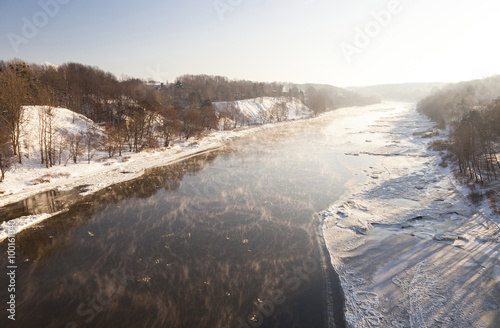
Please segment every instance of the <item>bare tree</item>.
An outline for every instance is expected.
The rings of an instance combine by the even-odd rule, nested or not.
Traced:
[[[27,104],[29,97],[29,80],[30,76],[29,69],[25,63],[19,62],[12,62],[0,74],[0,117],[4,122],[9,131],[11,139],[12,152],[18,157],[18,162],[22,164],[22,159],[20,142],[21,126],[22,122],[23,106]]]
[[[67,145],[67,139],[68,131],[65,129],[59,129],[58,132],[57,152],[57,156],[58,164],[61,165],[63,152],[64,153],[66,151]]]
[[[240,126],[244,125],[245,121],[245,117],[241,111],[236,105],[235,102],[227,102],[222,105],[222,109],[220,110],[221,118],[223,121],[223,126],[225,130],[231,127],[234,129],[239,125]]]
[[[204,128],[208,130],[216,130],[218,126],[218,119],[214,108],[212,102],[208,99],[206,99],[201,105],[200,109],[201,119],[201,123]]]
[[[193,136],[198,136],[202,133],[204,129],[203,124],[203,119],[201,114],[199,110],[195,109],[188,109],[184,114],[183,121],[182,130],[186,139],[188,139]]]
[[[41,106],[38,111],[39,126],[39,144],[41,159],[41,163],[46,165],[47,168],[53,166],[55,163],[56,158],[55,157],[55,146],[53,141],[54,137],[54,118],[53,108],[50,106]]]
[[[146,111],[142,108],[138,107],[133,107],[127,123],[127,134],[130,150],[131,151],[139,152],[143,148],[144,144],[144,138],[146,133],[147,121],[147,115]]]
[[[267,111],[261,110],[263,111],[259,111],[257,115],[258,119],[261,124],[266,124],[272,121],[273,119],[272,114]]]
[[[107,125],[105,129],[105,138],[103,139],[104,143],[104,146],[107,151],[110,158],[114,156],[116,151],[119,147],[119,133],[117,128],[111,125]]]
[[[122,123],[118,123],[116,128],[117,132],[117,141],[119,156],[122,156],[122,152],[124,148],[124,146],[127,140],[127,126],[126,122],[120,122]]]
[[[65,164],[66,165],[70,158],[71,159],[72,159],[75,164],[77,163],[78,159],[82,154],[82,145],[83,141],[82,134],[80,133],[68,133],[66,137],[67,137],[67,142],[69,153],[68,159],[67,160]]]
[[[90,162],[94,156],[99,143],[99,135],[97,131],[97,129],[94,125],[87,123],[86,126],[86,130],[82,132],[81,131],[82,138],[84,142],[87,156],[87,161],[89,165],[91,163]]]
[[[10,144],[11,140],[9,135],[9,131],[5,125],[1,121],[0,123],[0,178],[0,182],[4,180],[5,174],[10,166],[12,157],[11,145]]]
[[[171,104],[162,109],[160,113],[161,117],[161,123],[158,127],[159,133],[163,137],[163,141],[164,147],[168,147],[172,139],[180,133],[181,127],[178,115],[175,109]]]
[[[288,109],[286,103],[287,102],[278,102],[273,105],[269,111],[270,116],[272,121],[280,122],[284,121],[288,119]]]

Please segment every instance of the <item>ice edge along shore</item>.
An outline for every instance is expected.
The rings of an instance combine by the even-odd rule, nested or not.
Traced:
[[[145,151],[138,153],[127,153],[127,162],[120,158],[112,158],[103,163],[96,163],[88,164],[83,162],[65,167],[57,166],[47,169],[35,164],[34,168],[24,165],[8,173],[8,179],[0,185],[4,189],[11,190],[10,192],[0,196],[0,207],[8,205],[50,190],[68,190],[85,185],[85,190],[79,196],[86,196],[119,183],[135,179],[144,174],[147,170],[176,163],[201,154],[219,149],[232,140],[275,127],[298,123],[309,120],[318,120],[332,112],[327,112],[318,116],[309,118],[297,117],[289,121],[247,127],[236,130],[216,131],[196,140],[191,139],[176,143],[169,149],[151,152]],[[45,213],[12,219],[17,232],[33,226],[60,213]],[[51,179],[50,183],[32,185],[30,181],[45,174],[54,173],[71,173],[61,178]],[[0,243],[7,238],[8,220],[0,224]]]
[[[319,214],[323,219],[323,233],[331,258],[332,265],[340,277],[345,297],[346,320],[349,327],[492,327],[500,324],[500,236],[500,223],[486,209],[473,206],[465,199],[467,189],[456,182],[451,170],[439,167],[440,158],[437,153],[427,150],[427,143],[432,140],[414,134],[433,128],[433,124],[409,105],[396,108],[379,117],[369,128],[361,127],[353,134],[358,138],[366,138],[366,144],[348,155],[371,156],[377,159],[376,164],[367,168],[351,168],[355,175],[364,175],[366,183],[360,186],[353,185],[347,188],[348,192],[328,209]]]

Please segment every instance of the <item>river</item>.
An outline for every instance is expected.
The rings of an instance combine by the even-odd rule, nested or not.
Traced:
[[[356,131],[364,129],[384,113],[384,105],[363,108],[349,108],[337,110],[315,119],[280,126],[253,134],[231,142],[219,150],[197,156],[175,164],[150,170],[140,178],[119,184],[85,197],[78,197],[79,189],[63,193],[52,191],[0,209],[3,221],[23,215],[67,209],[67,211],[19,233],[16,239],[16,321],[12,322],[3,314],[0,320],[1,327],[314,327],[343,326],[342,294],[324,254],[318,227],[320,223],[315,214],[326,208],[346,192],[346,183],[361,183],[366,177],[353,175],[350,168],[370,166],[370,156],[345,156],[356,149]],[[0,299],[8,299],[7,280],[3,277]],[[0,266],[7,267],[7,260],[3,256]]]

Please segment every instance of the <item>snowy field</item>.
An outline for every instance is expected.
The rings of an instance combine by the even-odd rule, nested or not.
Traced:
[[[350,327],[500,327],[500,218],[492,215],[487,206],[473,207],[466,198],[468,190],[456,182],[449,170],[439,166],[440,159],[436,153],[426,150],[432,139],[413,134],[432,129],[433,125],[424,117],[415,112],[411,104],[387,107],[377,113],[376,121],[369,124],[360,124],[346,128],[345,142],[354,144],[357,149],[346,154],[352,156],[368,156],[377,161],[369,167],[352,167],[353,181],[345,195],[320,215],[324,219],[323,232],[333,265],[340,277],[346,300],[346,319]],[[373,115],[374,106],[366,107],[367,115]],[[359,184],[362,175],[364,183]]]

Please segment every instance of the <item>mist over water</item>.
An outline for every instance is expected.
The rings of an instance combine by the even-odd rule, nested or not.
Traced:
[[[251,324],[252,315],[279,291],[284,301],[262,310],[262,327],[321,327],[327,324],[323,272],[310,263],[318,249],[316,233],[319,222],[314,219],[314,214],[328,207],[342,192],[350,173],[343,164],[360,165],[370,159],[343,155],[353,147],[345,142],[346,127],[352,117],[342,110],[324,118],[271,129],[233,142],[222,150],[198,156],[177,164],[151,170],[141,178],[119,184],[72,203],[57,199],[68,195],[51,194],[37,197],[43,200],[36,203],[29,201],[23,204],[37,204],[47,210],[47,203],[54,204],[54,212],[69,205],[69,211],[45,221],[36,228],[25,230],[17,236],[19,272],[17,299],[18,318],[14,327],[64,327],[67,323],[81,327],[221,327],[238,326],[238,319]],[[36,206],[26,207],[16,204],[9,209],[11,215],[37,212]]]

